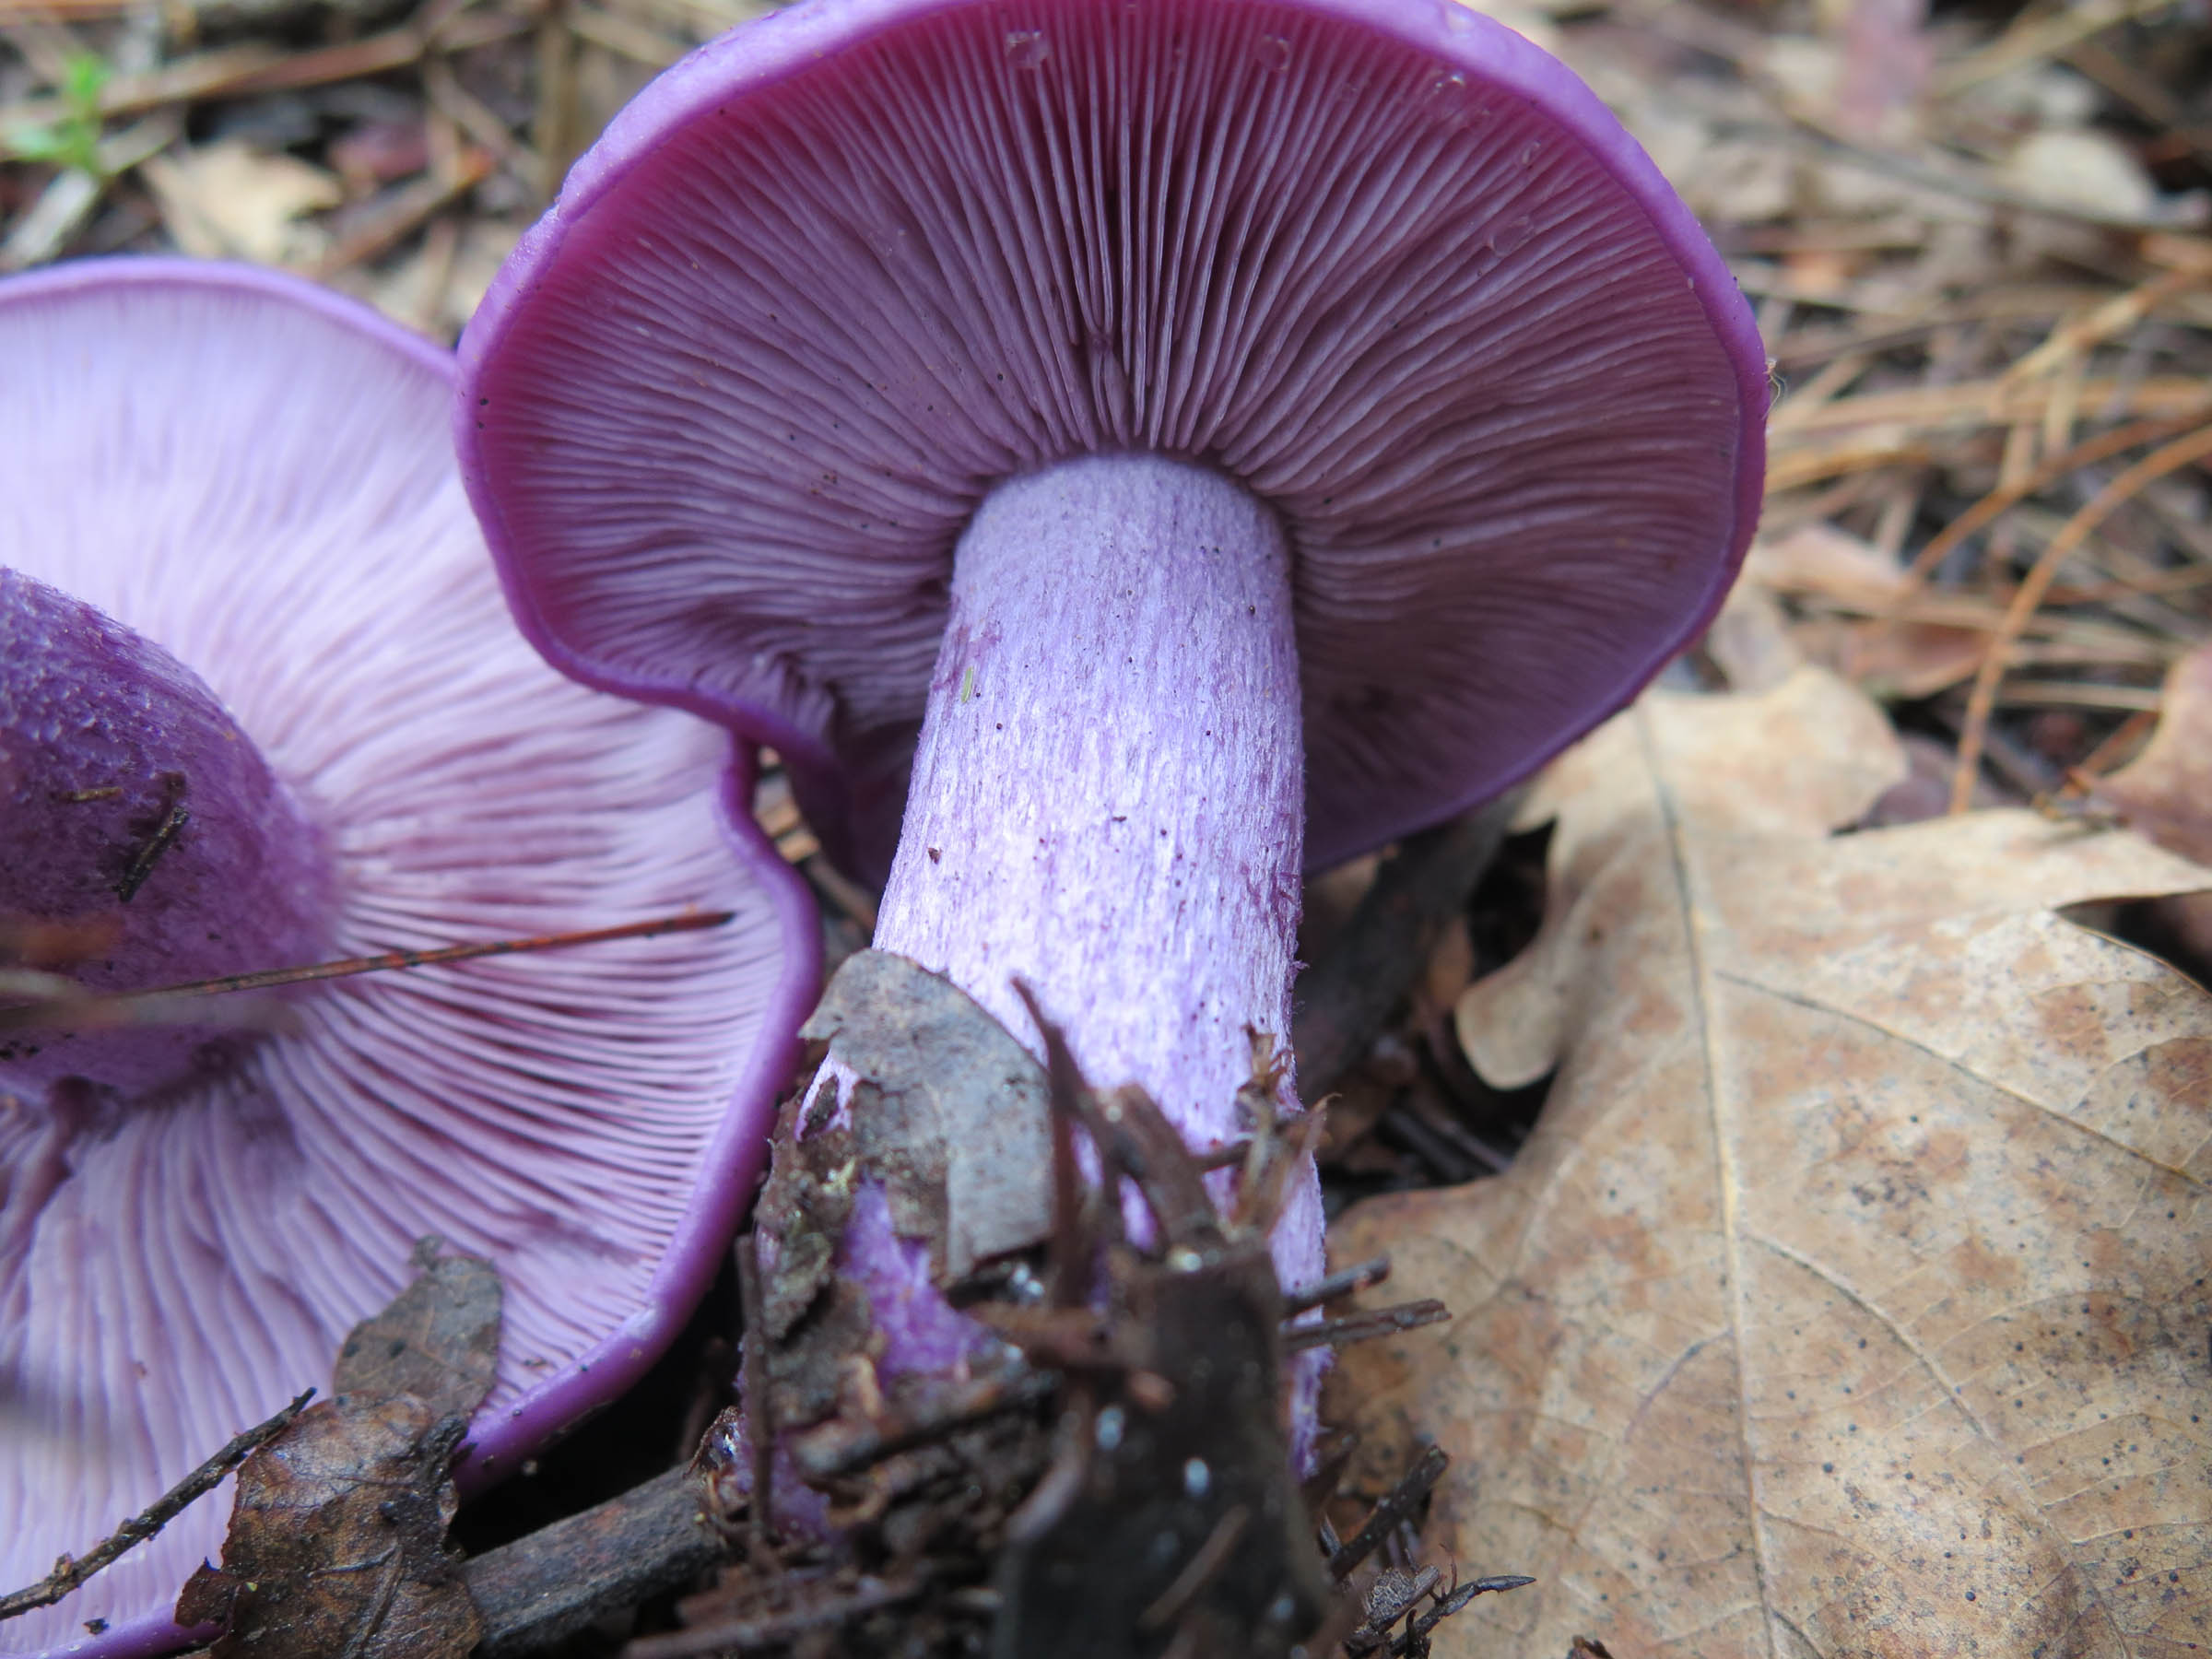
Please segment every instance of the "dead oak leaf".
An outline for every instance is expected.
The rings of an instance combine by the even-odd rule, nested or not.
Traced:
[[[2124,769],[2097,781],[2091,798],[2098,806],[2117,812],[2140,833],[2178,853],[2203,861],[2212,861],[2212,647],[2200,647],[2177,662],[2165,678],[2159,725],[2140,755]]]
[[[187,1625],[222,1618],[229,1627],[211,1650],[217,1659],[462,1659],[481,1637],[480,1622],[443,1535],[455,1508],[446,1470],[465,1430],[465,1418],[439,1415],[410,1395],[345,1407],[330,1402],[304,1412],[292,1428],[242,1467],[221,1572],[205,1567],[187,1583],[177,1615]]]
[[[1554,767],[1524,816],[1555,818],[1547,926],[1524,957],[1471,988],[1458,1013],[1469,1056],[1494,1083],[1559,1071],[1544,1119],[1511,1171],[1488,1182],[1364,1204],[1335,1232],[1341,1260],[1390,1252],[1399,1292],[1449,1300],[1453,1326],[1349,1351],[1334,1398],[1385,1469],[1417,1431],[1432,1433],[1454,1460],[1427,1535],[1460,1564],[1538,1575],[1536,1587],[1470,1610],[1439,1633],[1439,1655],[1559,1653],[1585,1630],[1626,1659],[2168,1658],[2212,1648],[2212,998],[2159,960],[2063,920],[2062,905],[2205,886],[2206,872],[2132,837],[1998,812],[1837,837],[1903,770],[1888,727],[1865,698],[1822,670],[1803,669],[1759,697],[1648,697]]]
[[[928,1241],[933,1273],[942,1284],[965,1277],[982,1261],[1039,1242],[1051,1231],[1051,1137],[1044,1069],[997,1020],[948,980],[893,953],[864,949],[841,963],[801,1035],[828,1041],[832,1060],[849,1070],[865,1099],[853,1110],[857,1158],[863,1170],[884,1184],[896,1232]]]
[[[164,223],[183,251],[195,257],[247,260],[263,264],[311,265],[324,251],[329,233],[303,221],[305,215],[340,206],[346,193],[335,176],[288,155],[261,151],[239,140],[221,140],[151,158],[140,168],[161,210]]]
[[[496,1376],[501,1300],[499,1279],[490,1264],[476,1257],[436,1255],[437,1241],[425,1240],[417,1252],[418,1275],[383,1311],[354,1326],[340,1348],[331,1383],[339,1405],[357,1395],[375,1399],[412,1394],[440,1415],[469,1416],[488,1394]]]
[[[2130,828],[2169,850],[2202,863],[2212,862],[2212,646],[2200,646],[2173,665],[2165,679],[2158,724],[2144,750],[2124,769],[2096,781],[2088,799],[2091,808],[2116,816]],[[2212,959],[2212,894],[2197,893],[2165,899],[2155,909],[2179,948],[2199,959]]]
[[[339,1351],[332,1401],[311,1408],[242,1465],[220,1570],[204,1567],[186,1585],[175,1613],[180,1625],[227,1624],[212,1659],[463,1659],[481,1638],[481,1622],[444,1535],[457,1506],[449,1471],[471,1414],[490,1388],[498,1347],[500,1294],[494,1269],[480,1259],[434,1256],[432,1241],[418,1253],[418,1276],[385,1310],[356,1326]]]

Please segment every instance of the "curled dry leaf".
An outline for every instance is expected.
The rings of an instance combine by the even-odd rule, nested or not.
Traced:
[[[312,262],[327,242],[327,234],[303,221],[304,216],[338,206],[346,194],[337,178],[288,154],[263,152],[233,139],[149,159],[142,170],[173,238],[192,256],[304,265]]]
[[[418,1275],[383,1311],[355,1326],[341,1347],[333,1373],[333,1394],[341,1408],[356,1396],[377,1399],[411,1394],[440,1414],[469,1417],[487,1395],[495,1381],[501,1306],[500,1284],[491,1265],[476,1257],[436,1255],[437,1241],[426,1240],[417,1248]]]
[[[1792,629],[1802,653],[1884,700],[1924,698],[1971,677],[1988,646],[1988,628],[1963,625],[1975,618],[1961,609],[1952,620],[1914,620],[1891,614],[1913,599],[1913,586],[1898,559],[1827,522],[1806,524],[1755,544],[1737,595],[1756,587],[1809,601],[1816,614]]]
[[[1999,179],[2029,198],[2116,218],[2148,220],[2171,215],[2177,223],[2194,222],[2184,203],[2178,213],[2165,206],[2156,183],[2131,147],[2104,132],[2091,128],[2045,127],[2021,139],[1999,169]]]
[[[1803,625],[1799,640],[1809,655],[1878,698],[1888,700],[1921,700],[1971,678],[1988,648],[1987,633],[1946,624],[1821,618]]]
[[[2127,766],[2099,782],[2090,795],[2093,807],[2118,816],[2133,830],[2169,850],[2205,864],[2212,864],[2212,646],[2204,646],[2179,660],[2167,674],[2159,723],[2144,751]],[[2212,962],[2212,893],[2176,896],[2160,901],[2163,922],[2181,950],[2199,963]]]
[[[1051,1230],[1047,1089],[1043,1070],[1012,1035],[950,980],[889,952],[866,950],[844,961],[802,1034],[830,1042],[831,1055],[851,1071],[859,1100],[853,1111],[861,1166],[886,1185],[894,1228],[902,1236],[928,1241],[933,1272],[941,1283],[962,1279],[982,1261],[1041,1241]]]
[[[493,1382],[501,1293],[492,1266],[473,1257],[434,1257],[428,1241],[418,1255],[419,1276],[382,1312],[353,1328],[337,1358],[331,1402],[310,1408],[242,1465],[221,1569],[203,1567],[186,1585],[176,1612],[180,1624],[228,1623],[212,1659],[463,1659],[482,1637],[481,1622],[444,1535],[456,1504],[449,1470],[471,1416]]]
[[[1837,837],[1902,770],[1893,736],[1863,695],[1809,667],[1757,697],[1650,696],[1554,767],[1524,816],[1555,819],[1547,923],[1529,953],[1468,991],[1458,1023],[1477,1069],[1500,1085],[1559,1070],[1546,1116],[1512,1170],[1489,1182],[1373,1202],[1350,1213],[1333,1243],[1342,1260],[1390,1251],[1401,1291],[1447,1298],[1456,1324],[1347,1354],[1335,1399],[1385,1470],[1419,1429],[1453,1458],[1428,1535],[1456,1560],[1507,1563],[1541,1582],[1446,1627],[1438,1654],[1559,1653],[1582,1631],[1636,1659],[2174,1658],[2212,1646],[2212,998],[2159,960],[2063,920],[2058,906],[2204,886],[2212,876],[2134,837],[2003,811]]]
[[[2127,766],[2097,782],[2095,804],[2124,818],[2134,830],[2170,850],[2203,863],[2212,864],[2212,645],[2185,655],[2169,673],[2162,696],[2160,722],[2142,753]]]
[[[876,1339],[876,1312],[861,1279],[839,1269],[838,1249],[851,1224],[856,1192],[879,1186],[896,1235],[925,1241],[932,1278],[942,1288],[968,1276],[980,1263],[1038,1242],[1051,1229],[1049,1106],[1044,1069],[999,1022],[948,980],[893,953],[863,949],[841,963],[802,1034],[830,1042],[830,1059],[851,1077],[853,1107],[847,1124],[792,1130],[803,1111],[830,1117],[836,1094],[800,1095],[785,1103],[776,1158],[756,1208],[756,1229],[775,1243],[763,1256],[766,1371],[776,1393],[775,1420],[788,1427],[816,1422],[834,1409],[849,1359]]]

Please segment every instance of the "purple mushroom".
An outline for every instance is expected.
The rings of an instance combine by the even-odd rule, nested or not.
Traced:
[[[589,685],[699,712],[780,750],[823,841],[856,872],[889,876],[875,944],[942,971],[1034,1043],[1013,979],[1029,981],[1096,1084],[1141,1083],[1194,1145],[1233,1137],[1253,1041],[1288,1035],[1301,874],[1440,819],[1505,788],[1632,697],[1712,614],[1751,533],[1760,489],[1765,359],[1747,307],[1693,218],[1587,88],[1521,38],[1448,0],[808,0],[702,48],[621,113],[512,259],[465,337],[457,425],[465,475],[524,629],[554,664]],[[892,1362],[963,1352],[943,1309],[912,1291],[928,1266],[873,1202],[855,1202],[845,1267],[873,1286]],[[1322,1271],[1321,1211],[1310,1171],[1274,1237],[1287,1283]]]
[[[31,1582],[138,1511],[231,1435],[327,1377],[339,1340],[407,1279],[412,1243],[429,1234],[497,1265],[505,1290],[498,1384],[472,1429],[461,1481],[481,1486],[629,1384],[669,1340],[713,1274],[760,1166],[771,1103],[817,975],[812,907],[747,816],[750,754],[700,722],[591,693],[552,674],[513,630],[458,479],[447,433],[451,359],[354,304],[272,274],[163,260],[71,265],[0,284],[0,927],[15,1002],[41,972],[110,991],[371,953],[635,923],[691,909],[735,912],[715,929],[298,987],[269,1018],[127,1029],[0,1032],[0,1589]],[[0,1625],[0,1653],[144,1654],[178,1644],[170,1612],[184,1577],[220,1545],[229,1503],[208,1499],[56,1606]]]

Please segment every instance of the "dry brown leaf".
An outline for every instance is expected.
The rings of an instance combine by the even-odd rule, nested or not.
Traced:
[[[2115,814],[2140,834],[2172,851],[2203,863],[2212,863],[2212,645],[2190,653],[2170,669],[2163,688],[2159,724],[2142,753],[2127,766],[2099,782],[2090,798],[2094,807]],[[2189,894],[2159,901],[2164,923],[2183,952],[2193,952],[2199,962],[2212,961],[2212,894]]]
[[[1797,639],[1808,656],[1885,701],[1924,699],[1973,677],[1989,647],[1988,632],[1936,623],[1817,618],[1801,626]]]
[[[332,1401],[309,1409],[242,1465],[221,1568],[204,1567],[186,1583],[175,1615],[181,1624],[227,1623],[211,1659],[463,1659],[482,1637],[481,1622],[444,1535],[456,1506],[449,1469],[472,1413],[491,1386],[498,1345],[501,1293],[494,1270],[480,1259],[435,1256],[436,1241],[425,1241],[417,1254],[420,1274],[384,1311],[353,1328],[337,1357]]]
[[[410,1394],[441,1415],[469,1416],[488,1394],[495,1380],[502,1297],[498,1276],[488,1262],[470,1256],[436,1254],[438,1241],[426,1239],[417,1248],[418,1275],[383,1311],[352,1328],[336,1359],[332,1387],[340,1406],[356,1395],[373,1400]]]
[[[1450,1301],[1454,1324],[1350,1351],[1334,1394],[1376,1470],[1394,1471],[1414,1432],[1431,1432],[1454,1459],[1428,1536],[1467,1572],[1534,1572],[1540,1583],[1446,1626],[1439,1655],[1556,1654],[1586,1631],[1626,1659],[2168,1658],[2212,1645],[2212,1284],[2206,1185],[2212,1170],[2212,998],[2159,960],[2063,920],[2060,905],[2203,886],[2212,876],[2136,838],[2006,811],[1837,837],[1903,771],[1893,735],[1864,696],[1810,667],[1758,697],[1650,696],[1554,767],[1525,816],[1555,818],[1548,919],[1529,953],[1469,990],[1458,1023],[1477,1069],[1501,1086],[1559,1070],[1543,1122],[1508,1174],[1467,1188],[1389,1197],[1352,1210],[1333,1241],[1340,1260],[1390,1252],[1396,1291]]]
[[[196,257],[252,260],[257,263],[300,266],[312,263],[327,245],[327,232],[300,222],[306,214],[339,206],[346,192],[333,174],[285,154],[262,152],[238,140],[226,140],[148,159],[141,169],[161,209],[167,228],[183,251]]]
[[[1747,575],[1777,593],[1805,595],[1828,600],[1862,613],[1881,615],[1910,594],[1908,578],[1899,560],[1863,539],[1823,521],[1800,526],[1785,534],[1756,542],[1747,561]]]
[[[1998,176],[2009,187],[2032,199],[2131,219],[2150,219],[2160,216],[2161,204],[2157,186],[2131,149],[2106,133],[2087,127],[2076,129],[2042,128],[2024,137],[2001,166]]]
[[[841,963],[801,1035],[828,1042],[832,1062],[847,1069],[865,1110],[853,1109],[855,1152],[862,1169],[878,1176],[900,1237],[928,1240],[933,1272],[945,1283],[965,1278],[982,1261],[1038,1243],[1052,1231],[1051,1135],[1047,1080],[1042,1067],[998,1021],[947,979],[889,952],[865,950]],[[988,1143],[992,1158],[959,1157],[959,1149]]]
[[[181,1623],[226,1620],[230,1627],[211,1650],[212,1659],[325,1659],[341,1653],[365,1659],[463,1659],[482,1637],[481,1622],[443,1535],[455,1508],[447,1469],[466,1427],[463,1417],[440,1417],[418,1398],[403,1395],[343,1410],[331,1403],[313,1407],[241,1468],[223,1571],[204,1567],[188,1582],[177,1610]]]
[[[2099,806],[2122,816],[2137,832],[2183,855],[2212,865],[2212,645],[2193,652],[2171,668],[2164,686],[2159,724],[2142,753],[2131,764],[2097,782],[2093,799]]]

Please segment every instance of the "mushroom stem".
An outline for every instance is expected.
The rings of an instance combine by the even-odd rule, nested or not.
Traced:
[[[51,939],[33,969],[46,968],[91,991],[120,991],[322,957],[330,942],[338,896],[329,845],[210,688],[166,651],[72,596],[0,567],[0,914]],[[73,1075],[129,1097],[179,1080],[216,1061],[244,1035],[225,1025],[184,1025],[11,1039],[0,1051],[0,1089],[29,1092]]]
[[[1287,1049],[1302,855],[1303,754],[1288,548],[1273,512],[1232,480],[1193,465],[1148,453],[1073,459],[997,486],[975,514],[956,552],[948,623],[934,672],[900,841],[874,943],[946,974],[1032,1046],[1039,1042],[1012,983],[1027,979],[1096,1084],[1140,1083],[1194,1147],[1237,1135],[1237,1092],[1252,1077],[1254,1032]],[[1273,1241],[1279,1272],[1291,1283],[1318,1277],[1322,1255],[1318,1192],[1303,1191]],[[1297,1105],[1286,1076],[1282,1104]]]

